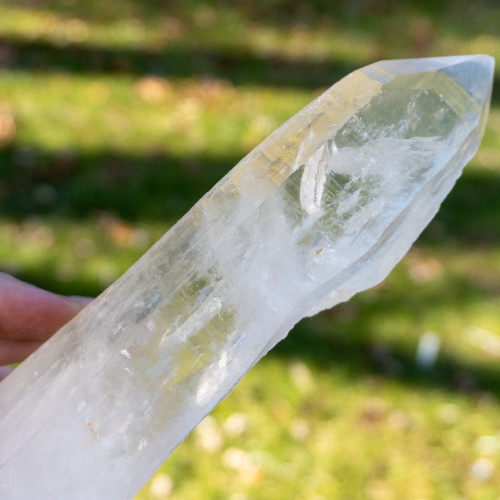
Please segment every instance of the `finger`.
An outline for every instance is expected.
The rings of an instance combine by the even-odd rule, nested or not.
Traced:
[[[42,342],[46,340],[83,308],[82,300],[60,296],[23,282],[3,273],[0,273],[0,338],[10,340],[34,342]]]
[[[22,342],[2,340],[0,343],[0,365],[5,365],[13,363],[18,363],[24,360],[38,348],[41,344],[41,342]]]

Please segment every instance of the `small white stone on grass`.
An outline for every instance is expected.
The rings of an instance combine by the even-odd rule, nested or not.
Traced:
[[[417,349],[416,360],[417,367],[421,370],[425,371],[429,371],[434,368],[438,357],[441,343],[439,336],[433,332],[426,332],[420,337]]]
[[[196,443],[204,450],[209,453],[213,453],[219,450],[223,446],[224,440],[223,436],[214,418],[210,416],[206,416],[196,429],[195,433]]]
[[[303,442],[307,440],[310,436],[311,432],[310,427],[307,421],[300,418],[296,418],[290,423],[289,430],[290,433],[295,440],[299,442]]]
[[[150,483],[149,490],[150,493],[155,500],[163,500],[168,498],[172,492],[173,488],[173,481],[167,474],[163,473],[157,473],[152,479]]]
[[[462,412],[459,406],[455,404],[451,403],[446,403],[440,405],[437,412],[438,414],[438,418],[444,423],[452,425],[453,424],[457,424],[462,416]]]
[[[223,429],[227,436],[232,437],[236,437],[241,435],[247,430],[248,426],[248,418],[245,414],[241,413],[234,413],[225,420],[223,425]]]
[[[314,386],[315,384],[313,376],[308,366],[304,362],[300,361],[293,361],[289,366],[288,372],[291,379],[295,386],[300,390],[304,392],[310,391]]]
[[[479,481],[487,481],[492,477],[494,469],[494,465],[492,461],[488,458],[478,458],[473,464],[470,470],[470,476]]]

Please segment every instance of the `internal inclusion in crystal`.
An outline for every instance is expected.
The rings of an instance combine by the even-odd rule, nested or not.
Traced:
[[[493,74],[493,60],[485,56],[379,62],[350,74],[286,123],[247,156],[117,282],[0,385],[0,498],[35,498],[40,490],[47,492],[51,499],[82,498],[120,499],[132,496],[203,416],[223,398],[251,366],[291,329],[299,319],[342,301],[382,280],[429,222],[478,146],[487,115]]]

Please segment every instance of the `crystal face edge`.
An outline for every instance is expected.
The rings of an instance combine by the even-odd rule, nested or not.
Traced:
[[[387,77],[393,78],[396,76],[415,73],[415,62],[418,62],[420,73],[443,70],[450,67],[469,62],[476,62],[485,68],[490,74],[494,70],[495,60],[492,56],[480,54],[474,55],[449,56],[437,57],[431,57],[416,59],[382,60],[364,67],[359,70],[382,83],[387,83]]]

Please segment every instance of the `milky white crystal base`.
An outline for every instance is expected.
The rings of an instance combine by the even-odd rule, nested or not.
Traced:
[[[477,148],[486,121],[494,61],[485,55],[460,57],[380,62],[357,71],[344,78],[275,132],[244,159],[121,278],[0,384],[0,499],[123,499],[132,497],[195,425],[229,392],[250,367],[291,329],[299,319],[350,298],[353,294],[381,282],[430,220]]]

